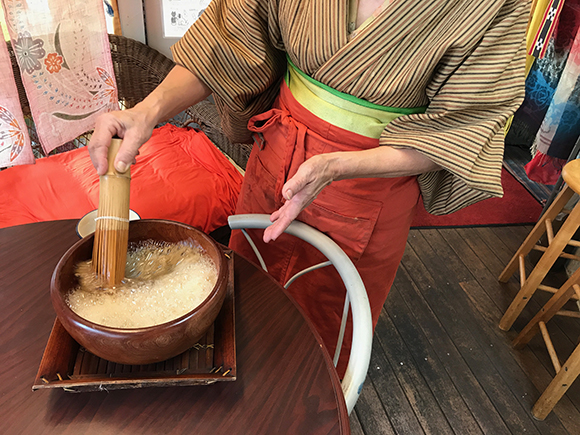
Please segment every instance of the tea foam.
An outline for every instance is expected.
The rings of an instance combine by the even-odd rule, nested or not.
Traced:
[[[138,328],[156,325],[181,317],[201,304],[211,292],[217,281],[217,268],[209,256],[199,248],[184,243],[174,244],[149,241],[130,248],[127,256],[126,277],[118,286],[111,288],[102,288],[93,270],[91,260],[78,264],[76,272],[80,285],[67,295],[67,303],[76,314],[94,323],[110,327],[125,328]]]

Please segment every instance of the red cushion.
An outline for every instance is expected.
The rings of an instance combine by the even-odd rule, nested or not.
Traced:
[[[243,177],[228,160],[203,133],[191,128],[179,128],[168,124],[153,131],[152,138],[141,147],[137,162],[132,168],[130,207],[144,219],[153,218],[167,219],[186,223],[208,232],[227,224],[227,217],[234,212]],[[98,178],[90,160],[88,149],[84,148],[37,160],[36,164],[12,167],[0,172],[0,228],[15,225],[48,220],[80,218],[89,211],[98,208]]]

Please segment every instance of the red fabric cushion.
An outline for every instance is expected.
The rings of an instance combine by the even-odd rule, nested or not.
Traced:
[[[153,131],[152,138],[141,147],[137,162],[132,168],[130,207],[144,219],[151,218],[167,219],[186,223],[208,232],[227,224],[227,217],[234,212],[243,177],[228,160],[203,133],[191,128],[179,128],[168,124]],[[39,221],[78,218],[98,207],[99,180],[90,160],[87,147],[37,160],[36,164],[12,167],[0,172],[0,228]]]

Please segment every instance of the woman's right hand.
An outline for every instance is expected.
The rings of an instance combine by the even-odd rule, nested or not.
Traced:
[[[115,136],[123,140],[121,147],[115,159],[115,168],[120,172],[125,172],[130,165],[134,163],[139,149],[151,136],[154,128],[159,122],[169,119],[191,106],[206,98],[211,94],[211,90],[194,74],[180,65],[176,65],[157,88],[133,108],[121,111],[105,113],[97,118],[94,131],[88,146],[92,162],[99,175],[106,173],[108,167],[107,156],[111,139]]]
[[[114,165],[117,171],[124,172],[134,163],[139,149],[151,136],[154,126],[148,119],[148,111],[138,106],[127,110],[104,113],[97,118],[94,131],[88,145],[89,153],[93,164],[99,175],[105,174],[108,167],[107,155],[109,146],[113,137],[118,137],[123,139],[121,147],[115,159]]]

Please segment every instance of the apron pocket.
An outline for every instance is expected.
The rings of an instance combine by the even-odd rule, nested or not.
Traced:
[[[272,214],[278,207],[275,198],[276,177],[270,172],[260,157],[261,153],[256,145],[254,147],[248,162],[240,196],[239,207],[236,213],[263,213]]]
[[[355,196],[339,191],[337,185],[330,185],[323,189],[314,202],[301,212],[297,219],[317,229],[325,234],[338,244],[353,261],[358,261],[366,249],[382,208],[381,202]]]

